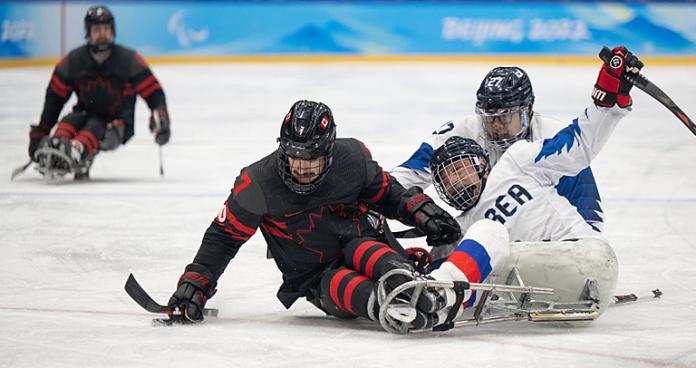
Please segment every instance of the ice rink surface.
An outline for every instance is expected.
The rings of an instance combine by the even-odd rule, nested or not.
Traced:
[[[662,300],[612,307],[597,321],[587,328],[563,328],[527,323],[509,323],[414,336],[391,335],[369,321],[340,321],[326,316],[302,300],[287,311],[274,296],[282,278],[272,261],[265,259],[265,243],[258,233],[243,247],[220,280],[217,294],[207,305],[220,310],[220,318],[195,326],[152,327],[151,318],[123,292],[123,284],[131,271],[158,302],[166,303],[184,266],[192,260],[204,232],[223,203],[240,169],[274,150],[281,121],[293,101],[304,98],[323,101],[331,107],[338,124],[338,136],[362,139],[387,170],[405,160],[428,134],[448,120],[472,113],[477,85],[493,64],[423,64],[266,64],[156,65],[152,67],[165,89],[172,119],[173,139],[163,150],[165,178],[158,177],[158,150],[147,128],[148,111],[142,99],[138,103],[135,138],[117,151],[97,156],[89,182],[48,184],[32,169],[10,183],[10,171],[25,161],[29,124],[38,121],[52,68],[0,69],[0,204],[0,316],[0,367],[446,367],[696,367],[696,138],[660,104],[634,88],[635,111],[623,120],[593,165],[606,213],[606,233],[618,256],[620,269],[617,293],[644,293],[659,287],[664,293]],[[529,73],[536,91],[535,110],[569,121],[590,102],[589,97],[600,65],[521,64]],[[647,65],[643,73],[669,94],[691,116],[696,118],[696,67]]]

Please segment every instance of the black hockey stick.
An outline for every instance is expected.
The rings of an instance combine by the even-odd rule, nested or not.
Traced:
[[[20,166],[16,168],[12,171],[11,177],[11,181],[13,181],[16,176],[22,173],[31,165],[32,162],[31,158],[27,163]]]
[[[176,313],[175,308],[159,304],[151,298],[147,292],[141,287],[132,274],[130,274],[124,287],[125,290],[130,297],[139,305],[146,310],[152,313],[164,314],[168,314],[172,320],[178,320],[177,316],[180,317],[181,315]],[[203,315],[215,317],[218,315],[218,310],[210,308],[203,308]]]
[[[630,83],[643,91],[655,99],[667,108],[671,112],[696,136],[696,125],[676,104],[667,94],[641,74],[639,73],[624,73],[623,78]],[[609,63],[613,55],[612,51],[606,46],[600,51],[599,56],[605,63]]]
[[[405,239],[416,238],[422,237],[427,235],[424,232],[419,229],[414,227],[415,228],[410,228],[405,230],[394,232],[393,231],[393,236],[396,238],[401,238]]]

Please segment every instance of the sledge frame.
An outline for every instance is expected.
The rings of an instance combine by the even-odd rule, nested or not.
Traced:
[[[403,334],[447,330],[440,328],[412,329],[409,322],[415,319],[417,299],[425,288],[446,288],[457,289],[457,287],[481,292],[481,297],[474,309],[473,317],[455,319],[449,328],[469,327],[487,324],[516,321],[543,322],[569,322],[592,321],[600,317],[597,284],[593,279],[588,278],[578,301],[561,302],[541,299],[533,299],[532,296],[554,295],[554,289],[526,285],[517,267],[513,267],[507,277],[505,284],[453,282],[423,279],[420,275],[416,275],[416,280],[404,283],[387,294],[383,282],[379,282],[378,295],[380,303],[379,321],[382,327],[389,332]],[[385,279],[396,273],[413,276],[408,270],[394,270],[382,277]],[[412,296],[408,301],[403,298],[404,292]]]

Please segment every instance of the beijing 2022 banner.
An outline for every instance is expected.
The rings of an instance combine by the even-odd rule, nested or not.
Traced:
[[[690,2],[664,3],[597,3],[575,2],[551,3],[529,2],[312,2],[137,2],[108,2],[116,18],[117,42],[135,48],[145,55],[168,56],[184,56],[348,54],[353,55],[406,55],[515,54],[594,55],[601,46],[622,44],[641,55],[694,56],[696,52],[696,5]],[[54,58],[84,42],[83,15],[90,4],[86,2],[4,2],[0,4],[0,58]]]

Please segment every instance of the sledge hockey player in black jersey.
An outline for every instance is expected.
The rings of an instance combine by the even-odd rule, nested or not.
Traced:
[[[168,303],[172,310],[177,307],[185,318],[194,322],[203,320],[202,312],[207,300],[215,294],[217,281],[240,247],[260,228],[271,254],[283,276],[283,282],[276,295],[287,309],[302,296],[327,313],[340,318],[354,318],[359,316],[375,320],[379,307],[375,301],[376,282],[385,272],[398,267],[409,267],[408,261],[388,245],[384,235],[368,209],[417,227],[427,235],[428,244],[436,246],[457,241],[461,234],[456,221],[417,188],[407,191],[373,160],[369,151],[361,142],[350,138],[336,139],[336,130],[332,111],[325,104],[303,100],[295,103],[283,120],[278,149],[255,163],[242,169],[222,209],[206,231],[197,254],[178,281],[178,287]]]
[[[89,170],[95,155],[100,151],[113,150],[125,143],[134,135],[134,114],[136,93],[145,99],[151,111],[150,128],[158,145],[165,145],[170,139],[170,122],[164,93],[159,83],[144,60],[137,52],[113,43],[116,34],[114,17],[106,6],[93,6],[88,9],[84,21],[86,44],[73,50],[57,64],[49,83],[39,124],[31,126],[29,149],[29,157],[38,164],[37,168],[42,174],[51,176],[75,173],[75,179],[89,178]],[[73,92],[77,95],[77,102],[72,111],[61,118],[52,135],[50,134],[63,107]]]

